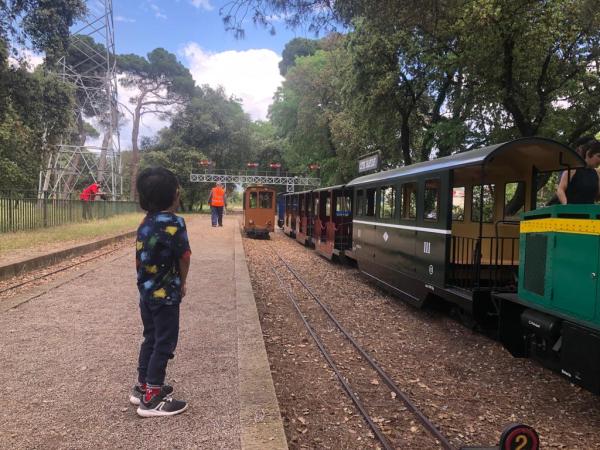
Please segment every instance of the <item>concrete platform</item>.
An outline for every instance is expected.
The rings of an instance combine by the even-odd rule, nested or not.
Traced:
[[[3,381],[3,406],[0,410],[0,448],[115,448],[119,449],[164,448],[283,449],[287,447],[244,255],[237,216],[227,216],[223,228],[211,228],[208,216],[197,216],[187,222],[193,254],[187,296],[182,303],[180,337],[175,359],[169,363],[166,380],[175,386],[175,397],[189,401],[190,407],[184,414],[167,418],[141,419],[128,402],[128,395],[136,376],[137,354],[141,337],[134,263],[134,247],[118,252],[90,267],[67,274],[63,279],[10,300],[10,305],[0,298],[0,375]]]

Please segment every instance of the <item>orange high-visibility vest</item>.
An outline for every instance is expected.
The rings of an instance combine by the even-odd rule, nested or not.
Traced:
[[[217,186],[211,189],[211,206],[224,206],[224,197],[225,193],[223,189],[223,188]]]

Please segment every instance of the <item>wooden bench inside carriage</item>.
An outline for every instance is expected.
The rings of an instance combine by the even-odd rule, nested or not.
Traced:
[[[475,233],[468,236],[452,234],[451,239],[447,284],[452,286],[470,290],[476,288],[490,288],[497,291],[516,292],[517,288],[519,256],[518,221],[498,221],[494,227],[494,236],[474,237]],[[499,224],[511,225],[509,232],[502,229]]]

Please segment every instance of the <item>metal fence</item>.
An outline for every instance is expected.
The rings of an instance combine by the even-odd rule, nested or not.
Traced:
[[[0,191],[0,233],[28,230],[71,223],[82,222],[93,219],[102,219],[117,215],[139,211],[139,207],[136,202],[128,201],[107,201],[99,199],[88,202],[73,198],[52,198],[47,196],[38,197],[37,192],[27,191]]]

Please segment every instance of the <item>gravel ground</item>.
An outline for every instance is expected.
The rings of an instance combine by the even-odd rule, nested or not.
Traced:
[[[207,217],[194,217],[187,221],[193,255],[187,295],[182,304],[180,334],[176,357],[168,365],[167,381],[175,386],[175,397],[190,401],[189,411],[174,417],[155,419],[141,419],[127,400],[136,376],[136,365],[141,333],[135,278],[134,247],[132,240],[129,246],[96,261],[93,270],[35,299],[0,314],[0,372],[4,394],[0,411],[0,449],[140,449],[144,448],[187,449],[240,449],[240,409],[238,388],[237,321],[233,279],[233,239],[237,229],[237,222],[218,229],[211,228]],[[217,295],[205,282],[211,279],[223,289]],[[75,270],[88,271],[80,266]]]
[[[131,239],[130,239],[107,245],[97,250],[79,256],[64,260],[57,264],[40,269],[31,271],[19,276],[0,281],[0,300],[16,296],[34,287],[43,286],[65,275],[66,270],[82,271],[98,262],[94,259],[92,259],[108,253],[107,258],[114,252],[124,249],[131,248]],[[64,250],[70,247],[62,247],[57,250]],[[54,274],[51,273],[63,269],[65,269]],[[24,286],[15,287],[21,284]]]
[[[246,254],[276,391],[290,448],[379,448],[378,443],[322,357],[272,272],[272,257],[268,247],[273,246],[309,283],[356,340],[373,355],[397,384],[455,445],[496,445],[501,432],[507,425],[517,422],[528,424],[539,431],[542,449],[600,449],[600,404],[597,397],[531,361],[514,358],[495,341],[467,329],[441,312],[414,309],[366,282],[355,268],[329,262],[278,231],[273,233],[270,241],[244,239]],[[407,414],[400,402],[381,401],[377,406],[377,420],[386,434],[401,448],[437,448],[433,442],[421,441],[420,427]],[[338,357],[349,354],[348,343],[326,338],[328,349]],[[360,389],[373,390],[383,389],[368,372]],[[351,355],[342,361],[350,373],[354,370]]]

